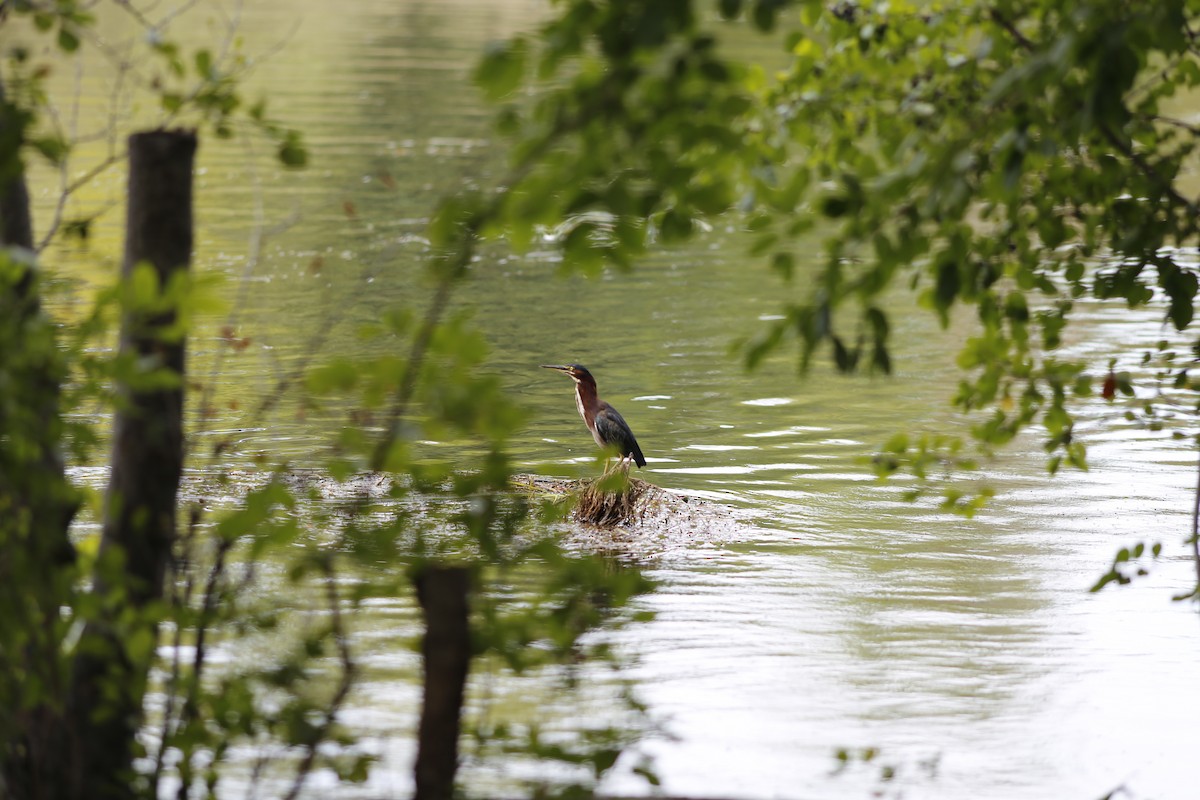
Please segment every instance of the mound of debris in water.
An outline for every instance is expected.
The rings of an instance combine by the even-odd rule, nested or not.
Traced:
[[[573,514],[574,519],[579,522],[605,527],[631,523],[644,517],[646,505],[640,505],[640,501],[650,498],[658,488],[644,481],[623,475],[605,475],[598,479],[584,480],[579,483]]]
[[[662,551],[697,547],[711,547],[737,540],[744,532],[732,509],[722,504],[666,490],[643,480],[610,474],[597,479],[571,480],[523,474],[514,476],[513,483],[520,490],[549,497],[553,500],[571,504],[570,519],[573,524],[569,540],[582,547],[601,550],[612,550],[649,556]]]
[[[707,557],[746,536],[747,526],[740,520],[737,508],[717,501],[682,494],[621,473],[611,473],[596,479],[573,480],[526,474],[513,476],[513,489],[561,505],[566,510],[565,543],[580,550],[609,553],[645,561],[668,553],[693,552]],[[263,485],[268,479],[282,480],[289,489],[316,502],[345,503],[360,500],[392,503],[393,476],[377,473],[363,473],[338,480],[320,470],[296,469],[281,474],[250,470],[229,470],[218,476],[195,473],[182,485],[184,495],[207,505],[221,506],[237,502],[247,490]],[[407,494],[404,502],[408,513],[421,515],[433,498]]]

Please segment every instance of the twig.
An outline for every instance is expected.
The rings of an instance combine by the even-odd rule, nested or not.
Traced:
[[[273,44],[255,58],[245,58],[239,63],[230,64],[230,54],[241,24],[241,0],[238,1],[234,15],[225,19],[227,32],[220,44],[214,62],[214,68],[219,67],[223,68],[222,79],[237,79],[240,83],[244,81],[262,61],[271,59],[289,44],[299,29],[301,20],[298,18],[294,20],[290,29]],[[165,114],[160,126],[167,127],[182,114],[211,82],[203,76],[190,91],[183,95],[178,109]]]
[[[172,726],[176,698],[179,692],[181,673],[181,661],[182,635],[185,626],[177,619],[172,642],[172,656],[170,677],[165,688],[166,702],[159,734],[159,746],[156,755],[151,785],[159,787],[169,738],[172,730],[178,730],[178,725]],[[172,563],[172,582],[173,604],[176,610],[189,608],[194,589],[194,573],[191,569],[191,550],[202,514],[201,508],[194,504],[190,510],[189,521],[185,534],[181,537],[180,554]],[[183,593],[180,597],[176,579],[181,572],[185,572],[187,576]]]
[[[174,19],[185,14],[198,5],[199,0],[188,0],[174,8],[169,10],[164,16],[160,18],[156,24],[156,29],[165,30]],[[157,2],[151,6],[147,7],[147,13],[157,7]]]
[[[1121,139],[1107,122],[1100,122],[1099,127],[1106,139],[1147,177],[1159,184],[1160,188],[1166,196],[1176,203],[1183,206],[1190,216],[1194,216],[1196,210],[1194,204],[1178,192],[1172,183],[1161,176],[1154,167],[1139,154],[1134,151],[1131,145]]]
[[[1180,119],[1158,115],[1151,115],[1147,118],[1151,121],[1157,122],[1182,129],[1196,136],[1200,136],[1200,125],[1192,124]]]
[[[70,197],[93,180],[116,164],[125,161],[124,155],[110,154],[108,157],[71,183],[65,184],[66,171],[67,167],[65,161],[61,171],[64,183],[60,191],[52,219],[43,237],[38,243],[35,249],[39,254],[47,247],[57,234],[63,220],[66,205]]]
[[[1028,51],[1034,51],[1033,43],[1018,30],[1013,22],[1002,15],[998,10],[993,8],[988,12],[991,19],[1007,31],[1018,44],[1024,49]]]
[[[114,4],[119,8],[123,10],[147,30],[155,30],[157,27],[127,0],[113,0]]]
[[[261,178],[255,166],[255,161],[250,142],[243,136],[244,157],[250,173],[254,206],[254,224],[251,230],[246,259],[234,301],[224,323],[225,329],[235,329],[246,304],[250,287],[250,279],[260,263],[264,246],[270,237],[288,230],[299,221],[299,214],[295,213],[285,220],[268,230],[265,226],[265,214]],[[229,347],[219,347],[199,402],[200,414],[198,424],[202,430],[212,418],[212,401],[217,379],[223,368]],[[267,397],[277,397],[294,380],[295,374],[289,373],[279,380],[275,388]],[[227,438],[214,445],[213,456],[217,455],[229,444]],[[263,403],[256,409],[255,416],[265,413],[276,401],[269,404]],[[329,328],[322,328],[321,332],[322,338]]]
[[[492,199],[488,206],[467,223],[459,251],[450,258],[439,281],[429,308],[411,347],[405,373],[390,410],[384,434],[376,446],[371,462],[371,468],[377,472],[383,469],[388,451],[399,435],[401,422],[415,391],[420,369],[434,333],[449,302],[453,285],[466,273],[475,254],[478,241],[478,232],[486,221],[496,214],[506,195],[502,192]],[[529,173],[537,162],[536,154],[548,151],[553,141],[564,135],[575,126],[573,122],[565,119],[547,134],[542,147],[530,148],[530,154],[515,166],[500,185],[506,188],[519,184]]]
[[[1192,551],[1197,580],[1197,587],[1193,592],[1193,596],[1200,592],[1200,463],[1197,464],[1197,484],[1194,501],[1192,520],[1192,534],[1191,539]],[[1197,443],[1200,444],[1200,436]]]
[[[1197,47],[1197,34],[1192,25],[1192,21],[1185,19],[1183,25],[1183,29],[1188,39],[1188,51],[1194,55],[1200,55],[1200,48]]]
[[[294,800],[299,794],[315,760],[319,744],[328,737],[336,716],[349,693],[357,670],[350,651],[348,637],[340,610],[340,602],[331,555],[326,554],[321,563],[325,576],[326,596],[331,615],[332,633],[337,646],[338,657],[342,670],[341,678],[321,724],[317,728],[312,740],[307,744],[305,754],[297,768],[297,774],[289,791],[285,796],[285,800]]]
[[[259,788],[267,768],[273,759],[266,747],[260,747],[251,772],[249,798],[259,798]]]
[[[413,341],[406,364],[404,377],[397,391],[389,413],[385,433],[378,443],[371,462],[371,470],[383,471],[388,451],[399,436],[402,419],[413,396],[421,367],[435,331],[450,300],[453,276],[445,276],[439,283],[421,326]],[[466,242],[464,246],[464,257],[468,259],[474,248],[473,242]]]
[[[313,333],[300,357],[292,369],[277,379],[276,383],[257,405],[248,417],[250,421],[249,426],[253,427],[278,405],[292,385],[302,377],[321,348],[328,333],[339,318],[330,314]],[[210,456],[214,460],[230,447],[233,441],[231,436],[224,436],[213,445]]]
[[[240,28],[241,24],[243,8],[243,0],[237,0],[234,5],[234,10],[232,16],[226,15],[223,6],[218,6],[220,12],[225,19],[226,26],[228,33],[225,39],[221,42],[219,54],[216,62],[220,63],[227,57],[230,49],[236,37],[237,30]],[[294,24],[298,24],[299,20],[298,18]]]
[[[125,83],[125,77],[131,68],[128,59],[121,59],[118,64],[112,91],[109,100],[108,122],[105,129],[88,138],[105,138],[108,144],[106,157],[73,181],[66,181],[69,162],[66,158],[60,168],[60,190],[51,221],[44,235],[35,248],[39,254],[51,243],[61,226],[68,201],[75,193],[113,166],[126,160],[124,152],[118,150],[117,129],[118,109]],[[74,129],[77,125],[79,93],[78,87],[73,109],[72,138],[77,144],[85,139],[74,136]],[[57,115],[49,105],[48,110],[57,121]]]
[[[177,730],[186,728],[199,712],[198,698],[205,662],[207,633],[214,614],[219,585],[225,571],[225,559],[235,540],[223,538],[219,542],[213,566],[210,569],[205,588],[199,620],[196,627],[191,679],[177,725]],[[180,765],[180,784],[177,795],[177,800],[187,800],[191,782],[191,753],[185,753]]]
[[[81,38],[85,38],[98,52],[112,63],[118,70],[124,69],[138,79],[139,83],[149,92],[156,93],[155,79],[147,77],[139,73],[128,54],[123,55],[92,29],[85,26],[77,31]],[[125,45],[132,49],[132,43]]]
[[[172,9],[156,22],[151,20],[148,15],[157,8],[157,3],[149,5],[143,10],[136,7],[128,0],[111,0],[115,5],[124,11],[144,29],[148,32],[155,32],[163,30],[177,17],[186,13],[198,4],[198,0],[188,0],[177,7]]]
[[[1162,177],[1152,164],[1134,150],[1131,145],[1122,139],[1106,121],[1097,122],[1100,131],[1109,142],[1116,149],[1132,163],[1147,177],[1156,183],[1167,197],[1187,210],[1190,216],[1195,216],[1196,209],[1193,203],[1176,190],[1172,182]],[[1001,27],[1027,52],[1035,52],[1034,44],[1018,30],[1014,23],[994,8],[989,11],[990,18]]]

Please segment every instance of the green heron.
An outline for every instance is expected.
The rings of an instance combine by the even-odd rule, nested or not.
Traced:
[[[631,458],[640,468],[646,465],[646,460],[630,428],[620,413],[608,403],[599,399],[596,381],[586,368],[578,364],[561,365],[540,365],[544,368],[560,371],[572,378],[575,383],[577,409],[599,447],[616,449],[621,455],[621,462]]]

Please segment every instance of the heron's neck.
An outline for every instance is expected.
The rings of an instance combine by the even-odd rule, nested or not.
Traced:
[[[598,393],[595,384],[580,382],[576,384],[576,393],[577,409],[587,425],[591,427],[599,407]]]

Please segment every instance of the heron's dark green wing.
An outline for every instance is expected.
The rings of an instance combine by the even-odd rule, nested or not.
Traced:
[[[606,402],[602,402],[595,418],[596,433],[600,441],[606,446],[615,446],[623,457],[631,456],[639,467],[645,466],[646,461],[638,444],[630,428],[618,411]]]

